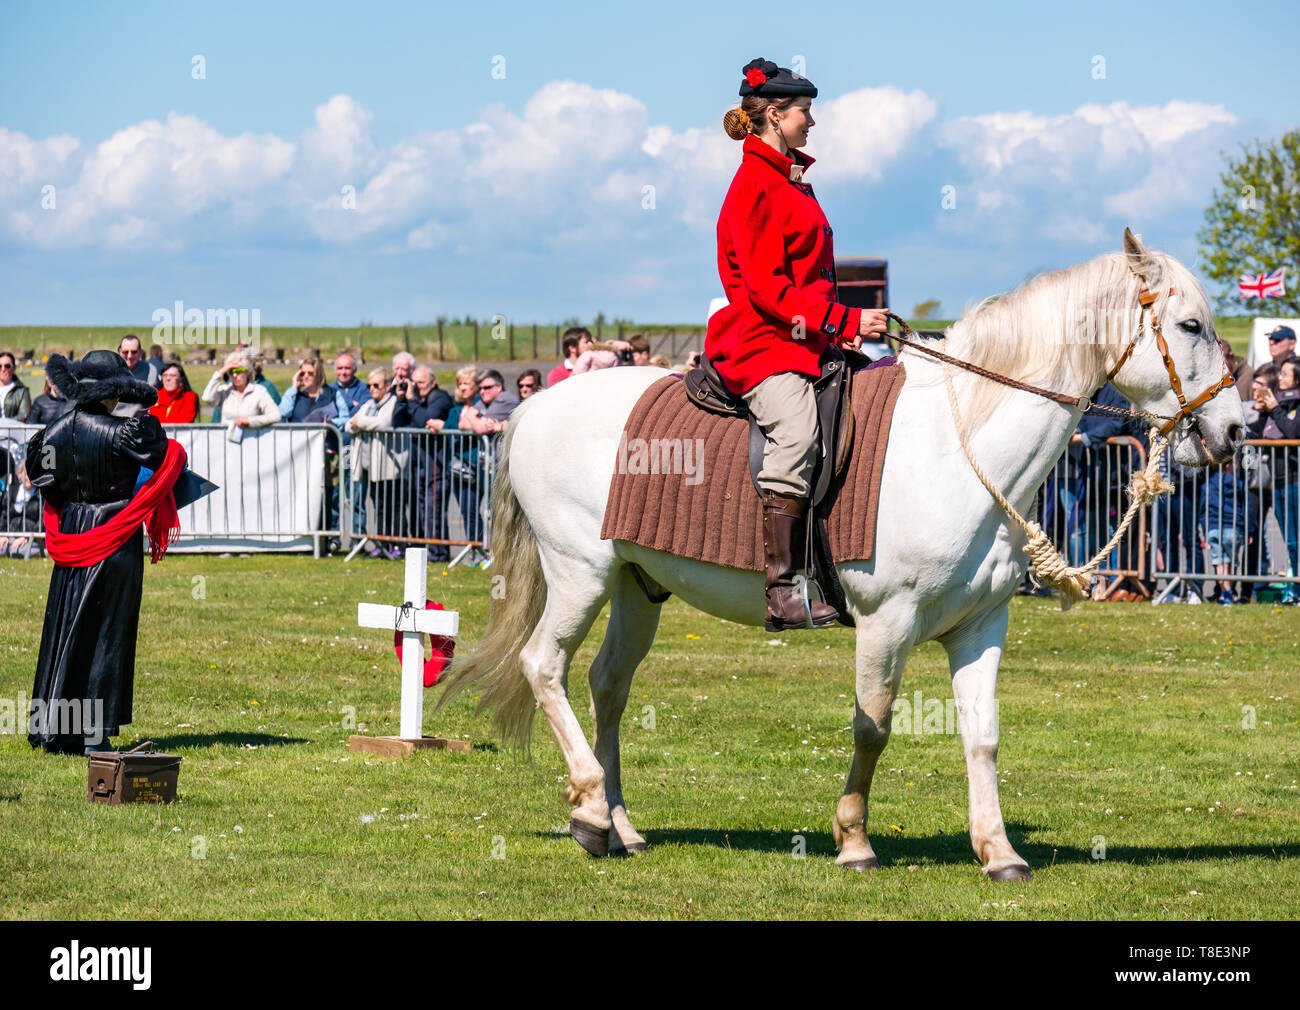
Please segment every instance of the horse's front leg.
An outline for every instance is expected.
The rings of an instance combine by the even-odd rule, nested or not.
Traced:
[[[1014,850],[1007,837],[1000,806],[996,765],[998,750],[997,675],[1008,624],[1008,605],[1003,603],[978,615],[943,638],[942,642],[948,654],[968,773],[970,830],[973,847],[988,878],[999,881],[1029,880],[1031,876],[1028,865]]]
[[[893,627],[877,612],[856,629],[856,685],[853,723],[854,753],[846,783],[832,823],[834,839],[840,850],[836,865],[859,871],[878,868],[878,862],[867,835],[868,798],[876,765],[889,737],[893,704],[912,642],[910,633]]]

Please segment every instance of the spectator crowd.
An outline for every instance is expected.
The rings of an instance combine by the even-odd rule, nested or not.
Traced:
[[[1234,604],[1277,595],[1277,602],[1293,606],[1300,602],[1294,583],[1285,584],[1279,593],[1269,583],[1269,574],[1299,574],[1300,503],[1297,499],[1300,446],[1267,446],[1268,441],[1300,439],[1300,358],[1296,354],[1296,334],[1290,326],[1277,326],[1268,336],[1271,360],[1253,370],[1221,339],[1220,346],[1247,419],[1247,437],[1263,444],[1248,446],[1226,463],[1197,470],[1186,469],[1164,454],[1160,468],[1175,491],[1156,500],[1152,514],[1152,545],[1140,542],[1134,526],[1102,568],[1136,571],[1140,551],[1162,572],[1182,572],[1186,577],[1162,587],[1151,580],[1130,589],[1098,579],[1096,596],[1108,593],[1112,599],[1156,598],[1166,602]],[[1072,566],[1085,564],[1110,539],[1127,504],[1124,494],[1129,475],[1148,450],[1148,426],[1142,421],[1103,412],[1085,413],[1070,440],[1065,459],[1044,484],[1038,504],[1039,520]],[[1133,406],[1109,382],[1092,398],[1095,403],[1124,409]],[[1120,446],[1104,447],[1109,439],[1131,438],[1142,446],[1142,455]]]
[[[563,359],[545,377],[534,367],[521,372],[511,390],[497,369],[468,367],[456,372],[454,391],[440,389],[433,368],[400,351],[388,366],[369,368],[362,379],[357,358],[347,350],[334,357],[330,382],[318,357],[302,357],[284,394],[263,373],[259,354],[239,346],[214,371],[201,394],[194,392],[182,363],[166,360],[156,345],[146,358],[138,336],[126,334],[116,348],[135,376],[158,389],[158,402],[147,410],[165,424],[198,423],[202,404],[236,443],[248,432],[281,423],[330,425],[326,526],[339,529],[338,461],[345,458],[351,476],[353,536],[366,536],[372,558],[400,558],[403,544],[428,543],[432,560],[449,560],[448,516],[454,502],[464,526],[463,542],[482,543],[484,498],[496,447],[488,437],[501,433],[520,402],[576,375],[601,368],[648,365],[671,367],[642,336],[599,343],[586,328],[573,327],[562,336]],[[1136,527],[1114,551],[1109,567],[1132,570],[1139,552],[1148,552],[1158,571],[1188,574],[1165,598],[1190,602],[1212,599],[1225,604],[1257,598],[1272,572],[1300,573],[1300,446],[1267,447],[1268,441],[1300,439],[1300,366],[1294,329],[1280,325],[1267,336],[1272,360],[1253,370],[1221,340],[1225,361],[1241,396],[1251,439],[1261,440],[1221,466],[1188,471],[1164,455],[1161,465],[1175,492],[1159,498],[1151,514],[1154,546],[1139,542]],[[1110,539],[1125,503],[1122,490],[1140,455],[1105,450],[1108,440],[1127,436],[1148,449],[1145,423],[1095,410],[1082,416],[1064,458],[1041,489],[1037,511],[1070,564],[1082,564]],[[69,408],[47,379],[35,399],[19,378],[14,354],[0,350],[0,439],[5,450],[0,491],[0,554],[30,553],[38,546],[21,532],[40,529],[39,494],[23,473],[22,440],[4,434],[3,420],[46,425]],[[1113,408],[1131,406],[1109,383],[1092,399]],[[1295,584],[1286,584],[1280,603],[1299,603]],[[413,437],[414,430],[441,433],[440,439]],[[1111,599],[1137,595],[1110,587]],[[144,409],[123,403],[119,413]],[[1142,596],[1160,592],[1150,584]]]
[[[454,393],[439,388],[433,368],[404,351],[394,356],[389,366],[370,368],[362,379],[356,356],[345,350],[332,361],[333,382],[327,379],[324,362],[314,356],[303,357],[283,395],[263,371],[263,361],[250,347],[238,346],[224,358],[200,393],[196,393],[180,361],[165,361],[161,347],[153,346],[146,358],[139,337],[124,335],[116,348],[134,376],[158,390],[158,402],[147,410],[165,424],[198,424],[204,404],[211,410],[210,422],[225,427],[230,441],[240,442],[247,432],[282,423],[329,424],[326,527],[339,529],[338,457],[345,459],[351,473],[353,536],[369,536],[370,558],[400,558],[403,543],[429,543],[431,560],[449,560],[448,514],[453,501],[463,520],[465,541],[483,542],[483,511],[491,454],[482,437],[502,433],[520,402],[571,376],[596,369],[629,365],[669,365],[666,357],[652,357],[646,337],[598,342],[585,327],[572,327],[562,337],[564,360],[545,378],[533,367],[517,376],[514,392],[497,369],[468,367],[457,372]],[[39,494],[22,475],[22,439],[6,438],[2,496],[8,514],[0,526],[0,554],[37,548],[30,538],[5,536],[5,530],[39,530]],[[47,379],[35,400],[18,377],[15,355],[0,351],[0,419],[47,425],[69,407]],[[442,433],[438,439],[411,437],[412,429]],[[122,403],[115,412],[126,415],[145,408]]]

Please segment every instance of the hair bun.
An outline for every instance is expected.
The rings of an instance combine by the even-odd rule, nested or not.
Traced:
[[[724,116],[723,124],[724,130],[731,139],[740,141],[752,130],[752,122],[748,114],[740,105],[727,112]]]

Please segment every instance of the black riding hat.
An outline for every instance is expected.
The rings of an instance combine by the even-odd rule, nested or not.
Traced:
[[[742,81],[739,92],[740,96],[754,95],[776,98],[798,96],[817,97],[818,90],[811,81],[787,68],[778,67],[774,62],[759,57],[742,67]]]
[[[110,399],[151,406],[157,402],[157,392],[152,386],[135,378],[120,355],[111,350],[93,350],[86,353],[80,361],[70,361],[60,354],[51,354],[46,366],[46,374],[61,396],[75,404]]]

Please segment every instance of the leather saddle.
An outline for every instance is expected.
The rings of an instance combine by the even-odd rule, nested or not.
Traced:
[[[820,361],[821,374],[813,383],[818,415],[820,448],[811,483],[810,505],[815,508],[826,499],[834,478],[848,462],[853,440],[853,415],[851,409],[851,363],[840,348],[827,348]],[[766,437],[742,398],[728,389],[710,359],[701,354],[699,366],[686,373],[684,380],[688,398],[696,405],[713,413],[746,419],[749,425],[748,454],[750,475],[756,491],[761,496],[757,481],[762,465]],[[852,355],[866,363],[865,357],[850,351]]]
[[[810,504],[807,513],[807,582],[816,582],[824,602],[836,608],[841,624],[853,627],[853,621],[846,613],[845,599],[830,553],[826,522],[839,483],[834,479],[844,471],[852,452],[854,419],[851,407],[852,371],[869,363],[864,355],[829,346],[819,360],[820,374],[813,382],[819,425],[819,451],[811,482]],[[699,366],[686,373],[684,380],[688,397],[692,403],[713,413],[746,419],[749,425],[748,460],[751,479],[761,500],[757,479],[762,466],[766,436],[742,398],[728,390],[711,361],[702,353]]]

